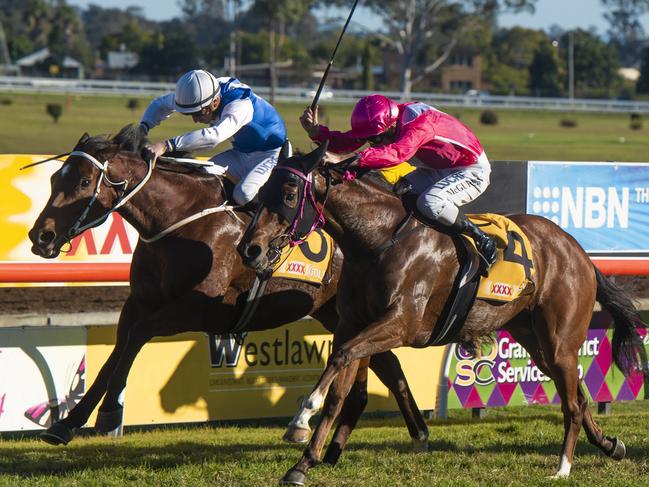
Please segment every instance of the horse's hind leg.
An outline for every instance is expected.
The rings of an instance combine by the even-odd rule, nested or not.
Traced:
[[[82,427],[86,422],[101,399],[105,394],[110,377],[114,371],[115,367],[126,347],[129,331],[138,316],[139,310],[133,299],[129,297],[122,308],[117,328],[116,344],[108,359],[101,368],[95,380],[76,406],[70,411],[67,417],[54,424],[39,436],[42,440],[54,445],[67,444],[73,438],[73,429]]]
[[[561,306],[557,306],[552,310],[537,311],[534,315],[534,322],[533,327],[541,348],[550,375],[554,381],[561,400],[561,406],[564,417],[564,438],[560,463],[555,478],[565,478],[569,476],[573,463],[575,449],[587,405],[579,400],[578,395],[579,378],[578,373],[578,351],[586,336],[590,317],[590,313],[584,313],[580,317],[575,305],[572,310],[561,309]]]
[[[593,418],[589,407],[587,398],[583,390],[583,384],[579,383],[577,392],[579,404],[583,412],[583,427],[588,439],[590,443],[597,447],[606,455],[617,460],[623,459],[626,452],[624,444],[620,439],[605,436],[600,428]],[[516,341],[525,347],[539,369],[546,375],[552,378],[552,375],[546,363],[540,348],[539,343],[535,336],[523,328],[508,328],[508,330]]]
[[[580,384],[578,390],[579,401],[586,405],[584,411],[583,426],[590,443],[597,447],[606,455],[616,460],[622,460],[626,454],[626,449],[624,443],[617,438],[605,436],[601,429],[592,417],[587,398],[583,390],[582,384]]]

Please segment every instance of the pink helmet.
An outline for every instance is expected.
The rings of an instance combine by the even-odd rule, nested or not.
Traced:
[[[363,139],[376,136],[384,132],[397,120],[399,113],[398,105],[390,99],[382,95],[374,94],[362,98],[358,101],[353,110],[351,117],[351,130],[348,134],[355,138]]]

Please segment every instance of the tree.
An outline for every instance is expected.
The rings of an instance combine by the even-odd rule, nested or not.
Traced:
[[[574,58],[575,90],[576,96],[589,97],[611,97],[622,82],[618,72],[620,65],[618,54],[615,48],[601,40],[594,32],[578,29],[572,32],[574,39]],[[559,40],[564,59],[568,59],[568,49],[570,32],[566,32]]]
[[[561,63],[557,49],[549,41],[540,43],[534,54],[534,57],[529,67],[529,88],[532,93],[538,96],[545,96],[558,97],[561,93],[561,71],[560,67]]]
[[[470,36],[476,27],[493,20],[497,12],[508,10],[516,12],[525,10],[532,11],[536,0],[474,0],[470,1],[438,0],[367,0],[366,5],[382,18],[387,28],[392,46],[398,53],[401,58],[401,86],[402,96],[406,99],[410,97],[413,85],[422,80],[440,67],[449,56],[456,45]],[[340,0],[332,0],[327,3],[341,4]]]
[[[490,85],[492,92],[502,94],[526,94],[530,86],[530,67],[541,45],[545,44],[549,45],[550,41],[542,31],[518,27],[499,29],[494,33],[489,47],[486,53],[486,65],[483,75]]]
[[[638,93],[649,94],[649,47],[643,50],[642,57],[640,72],[640,76],[637,83],[636,88]]]
[[[600,0],[607,11],[604,15],[610,26],[608,32],[611,42],[617,50],[620,58],[625,66],[630,66],[636,65],[639,61],[642,48],[647,42],[642,24],[640,22],[640,17],[649,12],[649,0]]]
[[[267,19],[269,54],[269,78],[271,91],[270,98],[270,102],[274,103],[278,81],[277,70],[277,61],[286,40],[286,29],[288,25],[297,23],[315,4],[315,0],[254,0],[251,10],[262,17]]]

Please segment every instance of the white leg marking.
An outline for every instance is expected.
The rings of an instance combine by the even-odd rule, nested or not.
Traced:
[[[550,478],[558,479],[567,478],[570,473],[572,465],[568,460],[567,455],[562,455],[559,467],[559,469],[555,475]]]
[[[311,393],[312,394],[306,398],[305,398],[300,409],[295,417],[294,417],[289,424],[304,429],[310,430],[309,421],[313,415],[315,415],[321,408],[325,397],[316,390]]]

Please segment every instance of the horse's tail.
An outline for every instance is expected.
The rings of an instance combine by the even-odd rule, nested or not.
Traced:
[[[597,287],[596,298],[603,308],[611,314],[614,320],[614,329],[612,345],[613,359],[620,370],[626,375],[635,370],[646,370],[646,358],[644,361],[644,367],[640,367],[640,354],[643,347],[642,340],[636,329],[643,324],[640,314],[627,294],[599,271],[595,268]]]

